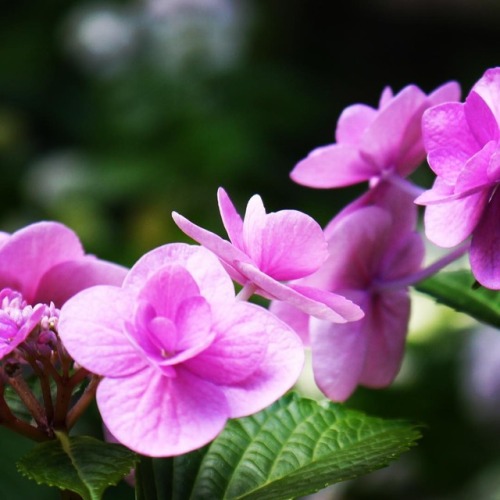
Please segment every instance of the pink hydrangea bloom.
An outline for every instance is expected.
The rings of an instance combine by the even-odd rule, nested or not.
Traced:
[[[410,195],[388,183],[381,183],[375,188],[336,217],[325,230],[329,243],[330,257],[315,274],[299,281],[303,284],[342,294],[359,304],[366,314],[360,321],[343,325],[308,317],[301,312],[283,303],[272,303],[271,310],[294,328],[311,347],[314,375],[319,388],[332,400],[342,401],[348,398],[358,385],[376,388],[385,387],[391,383],[399,370],[402,359],[410,312],[407,278],[420,269],[424,253],[423,243],[415,229],[417,217],[416,208]]]
[[[76,234],[64,225],[54,222],[39,222],[27,226],[10,235],[3,232],[0,236],[0,289],[9,288],[20,293],[27,304],[48,303],[53,302],[59,307],[75,293],[89,286],[101,283],[120,285],[127,271],[121,266],[86,255]]]
[[[148,253],[135,264],[125,279],[122,287],[98,286],[82,291],[63,305],[59,323],[59,333],[68,351],[77,362],[89,370],[104,377],[97,388],[97,402],[105,425],[119,441],[137,452],[152,456],[170,456],[185,453],[209,442],[221,431],[227,419],[251,414],[269,405],[293,385],[301,371],[303,360],[303,349],[300,340],[290,328],[265,309],[250,303],[235,300],[233,283],[216,257],[204,248],[182,244],[169,244]]]
[[[496,192],[500,179],[500,68],[494,68],[487,71],[473,87],[464,103],[445,103],[428,110],[423,116],[423,130],[429,165],[437,175],[433,188],[417,198],[416,202],[427,206],[425,213],[425,229],[427,237],[436,244],[445,247],[455,246],[472,235],[470,258],[472,271],[479,282],[489,288],[500,289],[500,255],[498,248],[500,233],[498,218],[500,211],[500,198]]]
[[[321,227],[312,218],[301,212],[293,210],[285,210],[267,214],[261,199],[258,195],[253,196],[248,203],[243,221],[225,191],[221,187],[218,192],[219,208],[224,226],[230,238],[230,242],[194,224],[182,216],[174,212],[172,217],[180,229],[196,241],[216,254],[234,280],[245,286],[251,285],[254,291],[268,298],[285,301],[309,314],[335,322],[342,323],[359,319],[364,314],[355,304],[339,295],[303,286],[287,285],[280,281],[300,279],[318,270],[328,256],[327,243]]]
[[[336,143],[315,149],[304,159],[297,164],[291,173],[291,177],[296,183],[315,188],[332,188],[346,186],[373,179],[379,179],[395,174],[405,178],[426,158],[421,135],[421,116],[426,109],[441,102],[458,100],[460,96],[460,88],[456,82],[449,82],[427,95],[416,86],[412,85],[406,87],[394,96],[390,88],[385,88],[381,96],[378,109],[362,104],[355,104],[348,107],[341,114],[336,127]]]
[[[53,334],[47,324],[51,316],[57,317],[56,303],[59,307],[72,295],[86,287],[99,283],[120,284],[126,274],[126,269],[120,266],[99,260],[92,256],[85,255],[80,242],[73,231],[61,224],[53,222],[40,222],[26,227],[12,234],[0,232],[0,359],[10,353],[23,342],[36,327],[40,329],[39,349],[44,349],[51,341]]]

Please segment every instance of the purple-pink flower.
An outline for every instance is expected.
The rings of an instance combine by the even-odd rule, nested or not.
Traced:
[[[126,273],[126,269],[115,264],[99,260],[92,256],[86,255],[76,234],[64,225],[54,222],[40,222],[25,227],[11,234],[0,232],[0,343],[0,359],[15,349],[43,319],[75,293],[89,286],[101,283],[120,284]],[[41,330],[50,330],[41,325]]]
[[[77,236],[72,230],[57,222],[39,222],[27,226],[10,235],[2,233],[0,240],[0,289],[10,288],[22,294],[23,298],[29,304],[53,302],[59,307],[75,293],[89,286],[101,283],[120,284],[127,272],[124,267],[98,259],[85,253]]]
[[[311,347],[313,368],[316,382],[325,395],[336,401],[342,401],[348,398],[358,385],[376,388],[385,387],[392,382],[399,370],[402,359],[410,312],[410,300],[408,292],[408,278],[420,269],[424,253],[423,241],[415,230],[417,215],[412,196],[389,183],[382,182],[334,219],[325,230],[329,243],[329,257],[319,270],[311,276],[298,281],[305,285],[342,294],[361,306],[365,314],[361,320],[346,324],[337,324],[310,317],[284,303],[273,303],[271,310],[294,328]]]
[[[256,305],[236,300],[232,281],[216,257],[206,249],[178,243],[166,245],[146,254],[130,270],[122,286],[96,286],[83,291],[64,303],[59,322],[59,333],[68,351],[81,366],[104,377],[97,388],[97,402],[105,425],[121,443],[140,453],[152,456],[170,456],[185,453],[209,442],[221,431],[227,419],[249,415],[269,405],[293,385],[301,371],[303,362],[303,349],[300,340],[288,326],[266,310]]]
[[[45,309],[44,305],[39,304],[34,307],[27,304],[20,293],[5,288],[0,291],[0,359],[11,353],[20,344],[24,341],[42,319]]]
[[[500,197],[496,194],[500,176],[500,68],[494,68],[487,71],[473,87],[464,103],[445,103],[427,110],[423,118],[423,133],[430,166],[437,176],[432,189],[421,195],[415,202],[425,205],[425,229],[427,237],[436,244],[445,247],[455,246],[472,235],[470,258],[472,271],[477,280],[486,287],[500,290],[500,255],[498,251],[500,238],[500,226],[498,222],[500,211]]]
[[[262,200],[259,195],[254,195],[248,203],[244,219],[241,218],[225,191],[221,187],[218,192],[219,207],[223,223],[231,241],[226,241],[217,235],[194,224],[182,216],[174,212],[172,217],[180,229],[196,241],[217,255],[232,278],[249,290],[271,299],[286,301],[308,314],[334,322],[342,323],[359,319],[363,314],[359,307],[340,295],[303,286],[287,285],[281,281],[299,279],[314,273],[328,257],[327,243],[320,225],[306,214],[295,210],[282,210],[275,213],[266,213]]]
[[[412,85],[406,87],[394,96],[390,87],[385,88],[380,99],[378,109],[362,104],[355,104],[348,107],[341,114],[336,127],[336,143],[315,149],[304,159],[297,164],[291,173],[291,177],[296,183],[315,188],[332,188],[345,186],[373,179],[379,179],[394,175],[405,177],[412,173],[425,157],[421,131],[421,116],[426,109],[441,102],[458,100],[460,96],[460,88],[456,82],[449,82],[427,95],[416,86]]]

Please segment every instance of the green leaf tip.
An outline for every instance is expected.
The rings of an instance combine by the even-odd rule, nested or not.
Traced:
[[[20,473],[38,483],[74,492],[81,496],[85,500],[100,500],[105,490],[109,486],[116,485],[137,463],[138,457],[135,453],[118,444],[106,443],[91,437],[83,436],[70,437],[62,433],[57,433],[57,440],[48,441],[37,445],[26,455],[18,461],[17,466]]]

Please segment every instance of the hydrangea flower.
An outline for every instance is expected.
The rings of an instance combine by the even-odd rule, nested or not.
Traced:
[[[304,159],[297,164],[291,173],[292,180],[303,185],[316,188],[332,188],[346,186],[365,181],[393,176],[406,177],[426,158],[421,135],[421,120],[423,112],[428,108],[441,102],[458,100],[460,96],[460,88],[456,82],[448,82],[427,96],[421,89],[413,85],[407,86],[394,96],[389,86],[383,90],[377,109],[364,104],[355,104],[346,108],[339,117],[336,130],[336,143],[315,149]]]
[[[64,225],[54,222],[39,222],[27,226],[11,234],[2,233],[0,237],[0,289],[9,288],[20,293],[27,304],[48,303],[53,302],[58,308],[76,292],[98,283],[120,284],[126,274],[126,269],[121,266],[95,258],[94,256],[85,254],[80,241],[75,233]]]
[[[402,359],[410,312],[410,300],[408,292],[408,279],[420,269],[424,253],[423,241],[415,230],[417,214],[411,195],[388,183],[383,182],[332,220],[325,232],[329,242],[329,257],[319,270],[311,276],[300,280],[301,284],[339,293],[354,301],[362,307],[366,315],[361,320],[343,325],[308,317],[296,309],[282,303],[272,303],[271,310],[294,328],[311,347],[313,367],[316,382],[325,395],[336,401],[342,401],[348,398],[358,385],[376,388],[385,387],[391,383],[399,370]]]
[[[425,229],[427,237],[441,247],[453,247],[471,236],[470,259],[472,271],[478,281],[487,288],[500,289],[500,255],[497,248],[500,237],[500,227],[497,220],[500,210],[500,197],[496,194],[500,176],[500,68],[494,68],[487,71],[473,87],[464,103],[445,103],[428,110],[423,116],[423,133],[430,166],[437,176],[432,189],[421,195],[415,202],[425,205]]]
[[[58,313],[54,310],[75,293],[89,286],[99,283],[121,284],[127,269],[85,254],[78,238],[75,233],[63,225],[55,222],[41,222],[27,226],[12,234],[0,232],[0,359],[10,353],[23,341],[36,326],[40,326],[42,331],[46,331],[45,337],[40,341],[47,344],[50,330],[40,323],[45,318]]]
[[[251,414],[269,405],[293,385],[301,371],[303,362],[303,349],[300,340],[288,326],[266,310],[256,305],[236,300],[232,281],[216,257],[206,249],[178,243],[166,245],[146,254],[131,269],[121,287],[103,285],[86,289],[63,304],[59,324],[59,333],[68,351],[77,362],[89,370],[104,377],[97,389],[97,402],[105,425],[119,441],[137,452],[152,456],[170,456],[185,453],[208,443],[221,431],[227,419]]]
[[[218,191],[219,208],[224,226],[229,236],[230,242],[196,225],[177,213],[173,213],[174,220],[182,231],[217,255],[232,278],[252,292],[258,293],[267,298],[285,301],[307,313],[330,321],[342,323],[359,319],[363,314],[360,308],[342,296],[304,286],[286,285],[282,281],[298,279],[309,275],[318,270],[328,256],[327,243],[321,227],[312,218],[301,212],[293,210],[285,210],[267,214],[260,196],[254,195],[248,203],[244,219],[240,217],[226,192],[221,187]]]

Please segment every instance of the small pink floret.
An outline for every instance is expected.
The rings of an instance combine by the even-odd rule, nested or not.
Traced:
[[[402,360],[410,312],[410,301],[407,282],[420,268],[424,253],[423,243],[415,229],[417,216],[412,196],[389,183],[381,182],[366,195],[357,200],[332,220],[325,231],[329,241],[329,257],[319,270],[311,276],[294,282],[294,286],[305,286],[342,294],[360,306],[365,314],[363,318],[352,323],[340,324],[315,318],[308,318],[302,311],[282,303],[272,303],[271,310],[298,331],[299,335],[311,346],[313,370],[317,384],[326,396],[335,401],[345,401],[359,385],[375,388],[388,386],[398,373]]]
[[[335,143],[315,149],[304,159],[297,164],[291,173],[292,180],[303,185],[316,188],[333,188],[346,186],[373,179],[378,179],[393,175],[404,177],[410,175],[425,157],[421,131],[421,120],[423,112],[430,107],[442,102],[459,100],[461,90],[456,82],[449,82],[427,95],[416,86],[412,85],[406,87],[394,96],[388,87],[382,93],[378,109],[362,104],[355,104],[346,108],[341,114],[337,124]]]
[[[255,288],[255,292],[269,299],[280,300],[292,304],[308,314],[331,321],[342,323],[359,319],[363,314],[359,307],[343,297],[326,291],[310,292],[296,289],[287,285],[282,281],[296,280],[308,276],[318,270],[328,256],[327,241],[319,224],[306,214],[293,210],[284,210],[274,213],[266,213],[261,197],[254,195],[248,203],[244,218],[240,217],[226,192],[221,187],[218,192],[219,207],[222,219],[230,241],[224,240],[217,235],[196,225],[177,213],[173,213],[174,220],[181,230],[216,255],[234,280],[242,285],[250,285]]]

